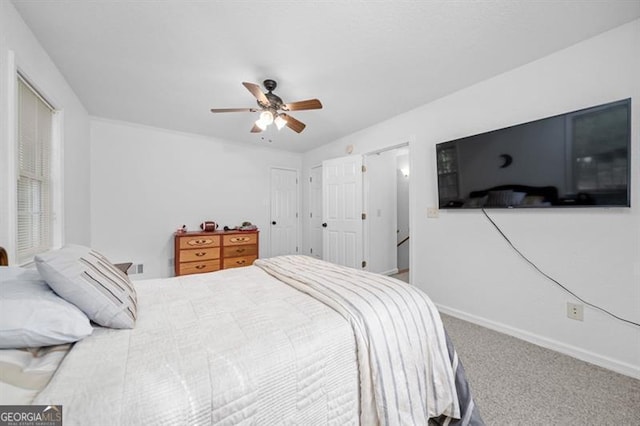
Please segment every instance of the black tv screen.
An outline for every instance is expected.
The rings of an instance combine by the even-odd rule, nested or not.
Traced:
[[[442,143],[436,144],[439,207],[455,209],[482,208],[538,208],[579,206],[584,207],[630,207],[630,149],[631,103],[629,98],[514,126]]]

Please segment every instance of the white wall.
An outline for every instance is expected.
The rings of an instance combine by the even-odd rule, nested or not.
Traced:
[[[13,92],[15,85],[15,69],[19,70],[53,105],[63,115],[62,130],[63,203],[62,207],[64,226],[62,242],[88,245],[90,241],[89,148],[89,118],[87,112],[73,91],[14,7],[9,1],[0,1],[0,207],[0,245],[7,247],[12,258],[15,241],[15,223],[13,218],[15,206],[15,171],[12,158],[15,154],[15,109]]]
[[[441,211],[438,219],[427,219],[427,207],[437,206],[435,143],[454,139],[616,100],[632,97],[632,208],[553,209],[530,211],[491,211],[490,215],[520,250],[545,271],[584,298],[630,320],[640,323],[640,196],[637,188],[640,169],[640,53],[640,19],[628,24],[379,124],[304,154],[304,174],[311,166],[329,158],[344,156],[346,146],[353,145],[355,155],[395,144],[408,135],[415,137],[411,146],[411,282],[426,291],[442,310],[636,377],[640,377],[640,328],[613,319],[596,310],[586,307],[584,322],[567,319],[566,302],[575,300],[537,272],[513,251],[479,211]]]
[[[91,194],[92,246],[115,262],[128,261],[145,264],[144,274],[132,278],[166,277],[173,275],[173,232],[185,223],[189,230],[199,230],[199,224],[205,220],[213,220],[223,226],[234,227],[248,220],[260,228],[260,257],[269,257],[269,230],[270,166],[301,170],[301,155],[252,145],[248,145],[127,123],[110,121],[94,118],[91,122]]]

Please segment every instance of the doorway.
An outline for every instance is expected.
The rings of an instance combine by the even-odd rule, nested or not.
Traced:
[[[398,273],[395,277],[409,283],[410,253],[410,217],[409,200],[410,166],[409,147],[399,149],[397,153],[397,223],[397,263]]]
[[[407,142],[363,155],[355,155],[324,161],[322,165],[322,216],[321,227],[323,259],[330,262],[378,273],[393,275],[402,271],[404,280],[408,281],[409,257],[409,170],[409,143]]]
[[[365,168],[364,179],[364,206],[366,213],[366,219],[364,223],[364,238],[365,256],[367,260],[367,270],[387,275],[403,274],[399,277],[408,281],[409,259],[409,150],[408,142],[377,151],[365,154],[364,159]]]

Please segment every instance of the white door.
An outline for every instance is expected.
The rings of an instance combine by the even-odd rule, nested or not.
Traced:
[[[271,223],[270,227],[271,245],[271,250],[270,255],[274,256],[290,254],[296,254],[298,249],[297,245],[298,233],[298,172],[295,170],[271,168]]]
[[[322,166],[317,166],[312,168],[309,183],[309,203],[310,207],[309,212],[310,234],[310,240],[309,253],[310,255],[321,259],[323,254],[322,249],[323,230],[322,226]]]
[[[397,273],[397,172],[396,160],[398,149],[392,149],[367,155],[363,158],[366,169],[363,177],[364,191],[364,202],[366,217],[364,224],[364,250],[367,269],[372,272],[384,274],[392,274]]]
[[[331,160],[324,161],[322,166],[323,174],[322,182],[323,188],[323,259],[330,262],[359,269],[363,267],[363,244],[362,235],[363,231],[362,216],[362,156],[350,156]]]

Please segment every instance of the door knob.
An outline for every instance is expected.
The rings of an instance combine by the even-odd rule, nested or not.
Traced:
[[[272,225],[276,225],[276,221],[272,221],[271,223]]]
[[[322,223],[322,227],[326,228],[327,227],[327,223]]]

